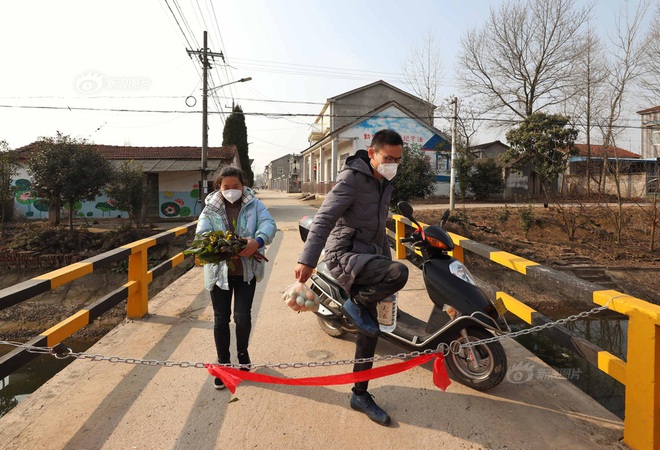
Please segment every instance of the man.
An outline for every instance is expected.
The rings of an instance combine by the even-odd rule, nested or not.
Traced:
[[[407,283],[408,269],[404,264],[392,261],[385,228],[392,191],[390,181],[395,175],[402,158],[403,142],[399,134],[391,130],[381,130],[375,134],[368,150],[361,150],[347,159],[338,176],[335,184],[316,213],[304,247],[295,270],[295,277],[303,283],[310,277],[325,246],[325,262],[331,273],[351,298],[342,307],[342,312],[358,329],[355,358],[370,358],[374,356],[379,332],[375,304],[398,291]],[[368,381],[355,383],[350,403],[352,408],[364,413],[372,420],[384,426],[390,423],[390,416],[373,401],[372,397],[367,391]],[[354,372],[370,369],[373,363],[354,364]]]

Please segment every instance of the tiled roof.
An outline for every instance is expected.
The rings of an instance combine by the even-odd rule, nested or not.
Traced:
[[[590,151],[592,157],[603,157],[606,151],[607,152],[607,156],[611,158],[615,157],[624,158],[640,158],[640,155],[621,148],[610,146],[606,148],[601,145],[593,145],[592,143],[591,148],[591,153]],[[587,156],[587,144],[575,144],[574,146],[578,151],[579,156]]]
[[[97,145],[96,147],[105,158],[110,160],[117,159],[188,159],[199,160],[201,157],[201,147],[145,147],[113,146]],[[207,150],[207,158],[212,159],[233,159],[236,150],[236,146],[228,146],[224,147],[209,147]]]
[[[201,160],[201,147],[144,147],[122,146],[95,145],[101,155],[108,160],[157,159]],[[207,159],[233,160],[236,151],[236,146],[226,146],[222,147],[209,147],[207,153]],[[36,143],[32,143],[16,150],[18,152],[24,152],[28,153],[34,148]]]
[[[643,110],[637,111],[638,114],[643,114],[655,112],[660,111],[660,106],[657,106]]]
[[[330,98],[329,97],[328,101],[334,101],[361,91],[366,90],[373,87],[378,85],[382,85],[387,87],[408,97],[420,102],[433,106],[434,111],[436,108],[436,106],[429,102],[423,99],[403,90],[396,87],[382,80],[378,80],[378,81],[365,85]]]
[[[509,146],[505,144],[498,140],[490,142],[489,142],[472,146],[471,145],[468,149],[469,151],[485,148],[496,145],[500,145],[505,147]]]

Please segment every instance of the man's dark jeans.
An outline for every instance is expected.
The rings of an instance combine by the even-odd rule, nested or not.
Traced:
[[[369,307],[372,316],[376,321],[376,303],[401,290],[406,284],[408,277],[408,267],[401,263],[385,259],[374,259],[367,264],[356,278],[351,290],[351,297],[360,303]],[[355,359],[374,357],[378,337],[370,337],[358,332],[356,342]],[[355,363],[354,372],[370,369],[374,363]],[[368,381],[355,383],[355,390],[359,393],[367,390]]]
[[[249,338],[251,330],[251,311],[256,285],[256,278],[249,283],[244,282],[242,276],[229,276],[229,290],[223,290],[216,286],[210,292],[214,313],[214,336],[218,361],[224,363],[230,362],[230,326],[232,295],[234,299],[234,320],[236,327],[237,353],[244,353],[248,351]]]

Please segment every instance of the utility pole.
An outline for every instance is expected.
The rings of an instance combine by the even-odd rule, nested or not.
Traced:
[[[450,210],[455,210],[455,185],[456,171],[455,167],[456,155],[456,135],[457,125],[456,127],[457,119],[457,98],[454,96],[451,102],[453,106],[451,134],[451,155],[450,184]]]
[[[204,200],[207,193],[207,163],[208,141],[208,97],[208,69],[211,68],[209,62],[209,58],[220,57],[224,60],[224,56],[222,52],[218,53],[212,52],[208,49],[207,40],[207,31],[203,32],[203,50],[192,50],[186,49],[189,56],[193,55],[198,55],[202,64],[203,70],[203,88],[202,111],[202,132],[201,171],[201,182],[199,188],[199,197],[202,208],[204,205]]]

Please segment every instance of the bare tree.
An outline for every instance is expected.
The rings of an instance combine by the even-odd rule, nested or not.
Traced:
[[[643,19],[649,7],[648,0],[642,0],[637,6],[634,16],[630,17],[626,2],[617,16],[616,27],[616,36],[611,38],[609,72],[608,81],[610,94],[608,100],[607,115],[600,127],[603,135],[603,144],[606,148],[615,145],[616,138],[621,131],[616,126],[620,118],[625,105],[626,95],[630,89],[632,84],[640,75],[642,71],[641,64],[644,57],[643,45],[641,41],[640,28]]]
[[[491,8],[490,17],[482,28],[469,30],[461,39],[462,50],[459,56],[458,73],[466,91],[483,99],[488,111],[498,112],[518,118],[524,118],[537,111],[560,104],[565,99],[566,93],[574,93],[577,83],[574,74],[574,55],[582,53],[583,41],[580,30],[587,20],[589,13],[589,8],[576,9],[574,0],[532,0],[522,1],[508,0],[497,10]]]
[[[644,74],[641,83],[642,88],[648,93],[647,100],[654,105],[658,100],[658,88],[660,85],[660,3],[657,3],[653,18],[651,22],[651,26],[646,36],[645,42],[643,46],[644,50],[643,66],[644,70]]]
[[[652,191],[653,195],[650,202],[646,203],[638,202],[637,204],[647,217],[649,225],[649,251],[652,252],[654,251],[655,236],[656,230],[660,221],[660,205],[658,201],[660,193],[660,168],[656,168],[654,175],[647,183],[647,189]]]
[[[476,102],[463,99],[457,99],[457,147],[460,151],[466,149],[476,144],[474,137],[483,123],[481,119],[481,113]],[[446,97],[438,106],[436,117],[440,118],[441,124],[436,126],[440,129],[447,132],[447,134],[451,135],[451,123],[453,115],[452,108],[452,97]]]
[[[585,141],[587,153],[586,158],[586,189],[587,195],[591,194],[591,178],[595,175],[594,180],[600,185],[599,171],[591,172],[591,154],[592,132],[596,125],[598,118],[602,116],[605,105],[605,83],[608,73],[603,45],[591,26],[589,26],[584,36],[583,52],[575,56],[576,76],[584,81],[577,86],[576,96],[570,92],[565,92],[564,114],[570,117],[575,124],[576,128],[585,133]]]
[[[444,76],[444,72],[441,55],[435,32],[430,26],[425,32],[420,41],[414,45],[408,58],[404,63],[402,68],[405,82],[413,91],[418,96],[427,102],[427,116],[431,124],[434,124],[434,112],[437,93]]]
[[[605,177],[602,177],[606,180],[607,178],[612,179],[616,201],[613,205],[608,202],[604,202],[608,214],[608,218],[614,229],[615,233],[615,240],[617,244],[621,243],[622,232],[624,227],[630,219],[630,214],[626,213],[623,208],[624,198],[622,190],[623,177],[625,173],[629,173],[629,164],[619,159],[618,155],[615,151],[613,163],[604,156]]]
[[[564,230],[569,240],[574,241],[577,230],[583,228],[594,220],[598,207],[587,198],[580,194],[577,184],[572,184],[567,187],[566,193],[563,191],[557,198],[557,202],[555,205],[555,210],[564,226]]]

